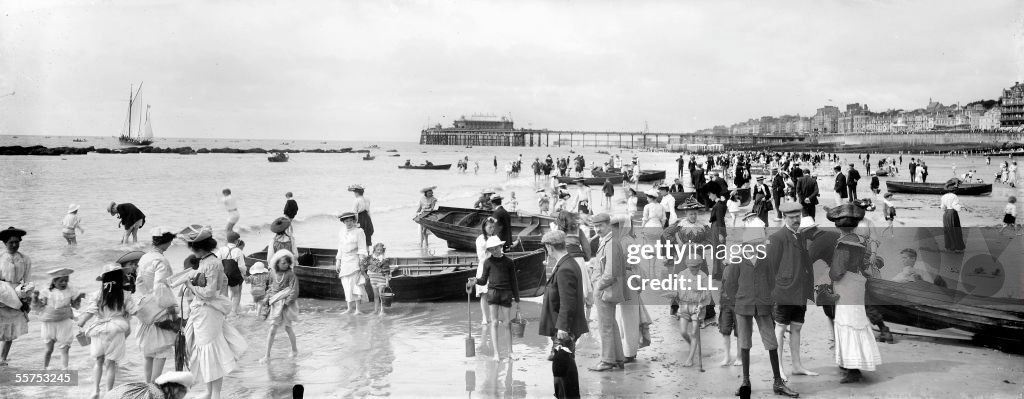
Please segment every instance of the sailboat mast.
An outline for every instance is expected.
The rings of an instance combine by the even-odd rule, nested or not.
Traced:
[[[142,123],[143,123],[142,119],[143,119],[141,114],[140,113],[139,123],[137,131],[137,135],[141,138],[142,130]],[[140,88],[136,91],[135,95],[135,99],[137,99],[138,95],[140,94],[142,85],[144,83],[140,83]]]
[[[133,97],[134,89],[133,84],[130,85],[129,100],[128,118],[127,120],[128,128],[127,137],[131,137],[132,113],[132,109]]]

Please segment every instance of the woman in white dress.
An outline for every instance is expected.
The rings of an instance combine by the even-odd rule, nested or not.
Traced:
[[[363,230],[358,227],[356,214],[351,212],[344,212],[337,218],[346,225],[340,230],[338,249],[336,259],[336,265],[344,293],[347,306],[344,314],[351,313],[356,315],[360,314],[358,303],[367,296],[360,280],[363,275],[360,266],[368,253],[366,240]]]
[[[136,295],[141,298],[152,298],[158,283],[169,277],[173,274],[169,261],[164,254],[175,238],[175,234],[166,228],[159,227],[153,229],[151,233],[153,248],[139,259],[136,283]],[[136,314],[140,321],[139,330],[137,334],[137,341],[143,355],[145,367],[144,372],[145,382],[150,383],[163,373],[163,368],[167,359],[173,357],[173,347],[176,336],[175,332],[156,327],[154,323],[156,319],[147,318],[143,315]],[[164,309],[164,319],[168,315],[175,312],[175,305]]]
[[[12,227],[7,229],[0,231],[0,239],[4,244],[5,248],[0,251],[0,284],[5,284],[4,291],[11,296],[16,296],[15,290],[20,284],[29,282],[32,268],[30,259],[26,256],[19,252],[21,238],[26,235],[26,231]],[[7,298],[11,301],[0,304],[0,340],[3,344],[0,354],[0,367],[7,366],[8,355],[14,340],[18,337],[28,332],[28,318],[21,308],[19,301],[13,298]]]
[[[487,238],[494,234],[494,219],[488,217],[481,226],[482,234],[476,238],[475,244],[478,261],[476,274],[476,278],[480,279],[482,275],[484,261],[491,256],[487,249],[486,244]],[[487,284],[482,285],[476,285],[476,293],[479,299],[482,315],[482,320],[481,324],[486,325],[488,324]]]
[[[197,270],[188,269],[180,274],[188,278],[178,280],[170,286],[186,284],[186,290],[192,293],[193,298],[190,304],[190,313],[185,330],[190,356],[188,363],[191,370],[196,379],[206,383],[206,398],[219,399],[221,395],[223,379],[238,367],[238,361],[247,348],[247,343],[238,330],[226,322],[226,317],[233,307],[232,301],[221,293],[227,288],[227,280],[221,261],[212,253],[217,247],[217,242],[213,239],[209,228],[188,227],[182,235],[193,254],[200,262]],[[176,278],[173,276],[164,282]]]
[[[882,363],[880,353],[865,308],[866,278],[867,266],[864,260],[867,250],[867,240],[854,232],[864,215],[864,210],[853,204],[845,204],[828,210],[827,218],[833,221],[842,234],[837,243],[829,271],[835,293],[839,295],[835,310],[834,328],[835,342],[835,360],[843,375],[840,383],[850,383],[859,381],[863,378],[860,371],[872,371]]]
[[[667,211],[661,205],[658,199],[658,192],[652,189],[646,192],[648,203],[643,210],[642,225],[646,228],[662,228],[665,223],[665,219]]]

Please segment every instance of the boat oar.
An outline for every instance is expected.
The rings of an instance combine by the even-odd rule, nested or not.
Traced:
[[[472,333],[471,321],[472,319],[472,311],[471,296],[474,286],[472,279],[468,279],[466,284],[467,300],[467,327],[468,325],[467,336],[465,342],[465,349],[466,357],[475,357],[475,342]]]

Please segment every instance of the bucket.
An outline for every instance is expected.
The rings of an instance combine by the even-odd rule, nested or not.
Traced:
[[[381,289],[381,297],[382,305],[387,308],[390,308],[392,304],[394,298],[394,294],[390,287],[391,286],[386,286]]]
[[[523,338],[525,334],[526,320],[522,318],[521,314],[517,311],[515,318],[510,322],[510,326],[513,337],[518,338]]]
[[[79,344],[84,347],[85,346],[89,346],[91,343],[91,338],[83,332],[79,332],[76,336],[76,338]]]

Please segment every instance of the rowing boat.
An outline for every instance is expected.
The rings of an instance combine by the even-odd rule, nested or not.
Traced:
[[[397,301],[410,302],[434,301],[463,298],[466,294],[465,288],[467,280],[476,275],[478,259],[476,255],[455,255],[415,257],[387,257],[391,271],[391,277],[388,283]],[[299,247],[298,265],[293,268],[299,283],[299,297],[340,300],[346,298],[335,266],[336,250],[330,249]],[[528,252],[512,252],[504,254],[513,260],[521,296],[529,297],[541,295],[546,282],[545,255],[543,250]],[[250,254],[246,259],[246,265],[252,265],[257,261],[266,262],[266,251]]]
[[[1019,351],[1023,347],[1020,342],[1024,336],[1024,300],[1018,299],[986,297],[972,295],[923,281],[901,283],[872,278],[867,281],[867,304],[876,306],[886,321],[934,330],[954,328],[974,333],[975,340],[992,342],[1002,346],[1015,346]]]
[[[604,184],[606,180],[611,182],[613,184],[621,184],[624,179],[624,175],[616,174],[612,176],[602,177],[591,177],[585,178],[566,176],[560,176],[556,177],[559,183],[573,184],[582,179],[586,185],[593,186],[599,186]]]
[[[888,192],[897,193],[922,194],[945,194],[945,183],[924,183],[900,181],[886,181],[886,187]],[[980,183],[960,183],[955,192],[958,195],[981,195],[990,194],[992,190],[992,184]]]
[[[639,177],[638,182],[648,182],[664,180],[666,176],[666,172],[663,170],[641,170]],[[594,178],[600,178],[615,177],[619,176],[628,177],[628,174],[621,171],[621,169],[610,169],[606,172],[600,168],[595,168],[591,171]]]
[[[432,170],[448,170],[453,164],[441,164],[439,165],[401,165],[397,167],[400,169],[411,169]]]
[[[476,251],[476,238],[482,234],[481,225],[490,216],[492,212],[467,208],[439,207],[438,209],[412,219],[437,237],[446,241],[450,248],[468,251]],[[514,249],[529,251],[543,248],[541,237],[550,230],[549,224],[555,220],[550,217],[535,215],[527,215],[510,212],[513,238],[520,240],[521,246]]]

